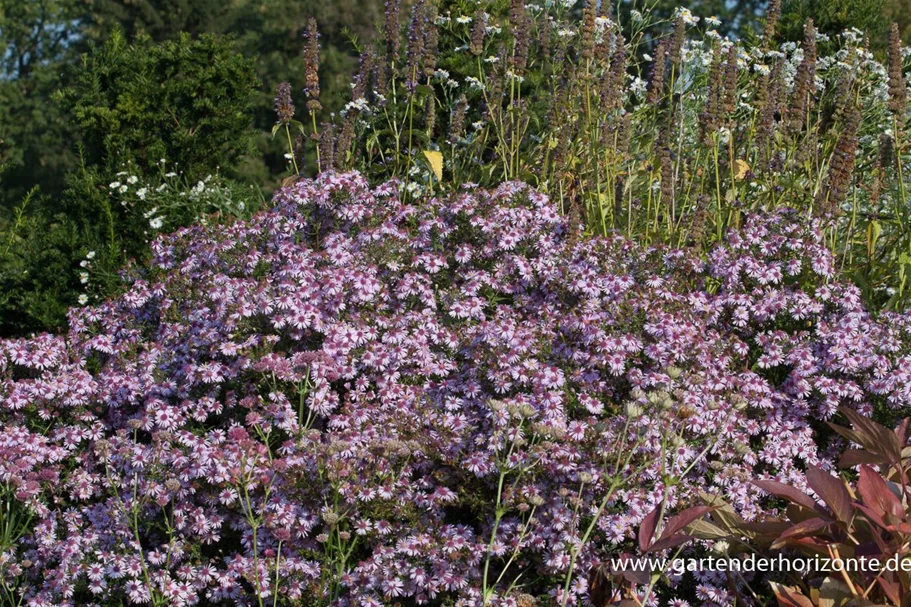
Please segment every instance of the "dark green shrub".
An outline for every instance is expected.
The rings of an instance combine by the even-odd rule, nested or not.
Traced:
[[[83,59],[81,71],[74,84],[60,93],[59,99],[75,120],[89,165],[119,170],[121,162],[132,162],[145,171],[156,165],[161,157],[178,164],[188,176],[205,175],[217,169],[230,170],[249,149],[253,137],[252,118],[253,98],[259,86],[251,61],[234,51],[231,43],[209,34],[193,40],[187,35],[155,45],[149,37],[142,35],[131,45],[118,32],[108,42]]]
[[[210,35],[191,40],[188,35],[156,45],[146,36],[129,45],[120,34],[114,34],[108,42],[83,58],[81,71],[73,78],[74,84],[58,94],[59,107],[76,122],[81,166],[63,176],[64,190],[56,196],[32,195],[27,202],[0,218],[0,334],[21,334],[37,330],[56,330],[65,326],[67,307],[108,296],[121,288],[120,269],[132,259],[140,260],[147,254],[149,241],[162,229],[173,229],[211,217],[242,214],[256,208],[260,197],[256,190],[226,178],[249,149],[255,132],[252,126],[252,106],[258,83],[250,61],[234,51],[231,42]]]

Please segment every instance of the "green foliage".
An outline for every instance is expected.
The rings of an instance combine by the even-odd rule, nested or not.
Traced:
[[[885,0],[883,10],[884,19],[886,23],[895,23],[899,26],[899,30],[903,41],[908,42],[911,38],[911,0]]]
[[[146,35],[129,45],[121,34],[115,33],[108,42],[83,59],[82,70],[74,83],[57,97],[73,115],[84,147],[87,163],[111,169],[123,162],[132,162],[146,171],[164,157],[176,163],[189,175],[207,174],[218,166],[229,171],[250,148],[253,134],[251,114],[254,93],[259,85],[250,61],[235,52],[231,44],[209,34],[194,40],[186,33],[173,41],[155,44]]]
[[[780,27],[781,38],[785,40],[796,41],[802,40],[804,24],[807,19],[812,19],[818,31],[831,36],[835,36],[853,27],[868,34],[872,46],[882,51],[888,40],[888,24],[884,11],[885,0],[782,0],[782,17]]]
[[[255,131],[252,127],[253,96],[259,84],[250,62],[234,51],[229,41],[208,35],[193,39],[186,35],[156,45],[145,35],[130,44],[117,32],[103,46],[86,55],[72,85],[56,96],[61,105],[76,121],[80,155],[80,167],[65,174],[60,192],[54,195],[31,195],[6,218],[7,228],[0,242],[0,333],[17,334],[39,329],[52,330],[64,327],[67,308],[92,298],[109,296],[120,288],[119,270],[131,259],[142,260],[148,253],[148,243],[160,228],[172,229],[198,221],[210,213],[241,214],[255,206],[259,192],[219,176],[235,169],[243,154],[250,150]],[[224,204],[228,197],[237,205]]]

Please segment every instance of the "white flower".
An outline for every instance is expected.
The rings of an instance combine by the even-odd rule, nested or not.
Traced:
[[[499,57],[495,56],[489,56],[484,59],[484,62],[489,63],[495,63],[499,61]]]
[[[449,79],[450,75],[451,74],[447,71],[442,69],[437,69],[434,73],[435,77],[440,80],[444,80]]]
[[[85,294],[80,294],[78,298],[78,304],[83,305],[87,304],[88,300],[88,296]]]
[[[118,181],[114,181],[109,184],[109,188],[113,190],[119,188],[121,185],[122,184]]]
[[[696,25],[700,19],[694,15],[692,13],[690,10],[684,7],[677,7],[675,14],[675,18],[682,18],[683,22],[687,25]]]
[[[638,22],[642,22],[644,18],[641,12],[637,10],[633,10],[629,13],[633,21]]]
[[[153,217],[149,222],[150,227],[153,229],[160,229],[163,225],[163,218],[159,217]]]
[[[570,37],[575,35],[575,32],[573,30],[567,29],[564,28],[557,31],[557,36],[562,38],[566,37]]]
[[[467,76],[465,79],[466,83],[468,84],[470,88],[478,90],[484,90],[484,85],[478,79],[470,76]]]
[[[167,186],[167,184],[163,183],[156,187],[155,190],[156,192],[160,192],[164,190]]]
[[[516,74],[511,70],[507,70],[506,75],[509,79],[514,80],[518,83],[522,83],[525,79],[521,76]]]
[[[291,160],[293,159],[293,155],[290,153],[285,153],[284,155],[285,159],[290,161]]]
[[[86,254],[86,258],[88,259],[92,259],[96,256],[96,252],[93,250],[94,251],[90,251]]]
[[[455,19],[456,23],[463,24],[467,24],[472,22],[472,17],[468,16],[460,16]]]
[[[128,190],[128,186],[124,184],[125,185],[121,185],[118,190],[121,193],[126,193]]]
[[[344,108],[341,112],[343,116],[349,112],[353,110],[358,112],[365,113],[369,111],[369,105],[365,97],[359,97],[358,99],[348,102]]]
[[[717,17],[713,15],[706,18],[705,20],[707,24],[713,27],[717,27],[721,25],[721,20],[717,18]]]
[[[80,281],[82,284],[86,284],[88,282],[89,278],[89,274],[86,272],[80,272],[79,275]]]
[[[172,178],[177,176],[177,173],[173,172],[169,172],[165,174],[166,179],[167,178]]]
[[[132,185],[133,184],[137,183],[138,179],[135,175],[131,175],[126,179],[127,183]]]
[[[79,267],[85,268],[89,266],[89,261],[87,260],[82,260],[79,265],[81,266]]]

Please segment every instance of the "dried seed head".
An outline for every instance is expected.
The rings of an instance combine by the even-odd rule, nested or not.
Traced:
[[[425,127],[428,137],[433,138],[433,133],[436,123],[436,98],[432,95],[428,95],[425,103],[424,120]]]
[[[849,70],[844,70],[840,73],[836,88],[833,118],[839,121],[844,121],[854,102],[853,98],[855,93],[854,80],[854,74]]]
[[[291,96],[291,86],[289,82],[283,82],[278,85],[275,100],[275,108],[278,118],[279,124],[287,125],[291,122],[295,114],[295,108]]]
[[[766,13],[766,19],[762,39],[762,48],[767,49],[772,46],[772,42],[776,34],[778,24],[781,14],[781,0],[770,0]]]
[[[596,38],[597,0],[589,0],[584,8],[581,38],[581,58],[584,63],[590,61],[594,58],[594,53]]]
[[[807,116],[813,106],[813,97],[816,90],[815,80],[816,66],[816,31],[812,19],[808,19],[805,25],[805,37],[802,45],[803,51],[803,58],[795,76],[794,83],[793,100],[788,115],[790,128],[793,133],[802,130],[807,121]]]
[[[424,15],[426,4],[424,0],[420,0],[413,8],[411,22],[408,33],[408,46],[406,50],[406,62],[405,85],[407,90],[412,93],[416,90],[418,78],[421,74],[421,69],[423,65],[427,39],[424,25]]]
[[[385,5],[384,22],[384,39],[386,47],[386,59],[385,64],[389,69],[393,69],[399,63],[401,44],[400,20],[401,0],[387,0]]]
[[[728,51],[727,63],[724,75],[724,82],[722,100],[722,109],[728,121],[736,110],[736,106],[738,95],[738,56],[736,47],[733,44]]]
[[[319,139],[319,146],[321,170],[326,170],[335,166],[335,146],[336,142],[335,131],[335,124],[324,121],[321,125],[321,133]]]
[[[515,24],[514,29],[514,44],[512,60],[512,65],[514,73],[518,75],[523,74],[526,69],[531,39],[531,28],[532,22],[530,17],[525,11],[523,6],[522,10],[518,15],[518,20]]]
[[[352,114],[345,117],[339,136],[335,144],[334,157],[335,155],[335,166],[339,169],[344,169],[347,160],[353,144],[355,133],[355,115]]]
[[[714,43],[712,62],[708,71],[707,85],[706,104],[699,118],[701,135],[704,142],[708,143],[711,139],[711,135],[717,130],[720,122],[721,112],[720,113],[722,90],[722,53],[720,43]]]
[[[551,43],[552,25],[549,16],[544,15],[538,25],[538,50],[541,57],[550,57]]]
[[[853,103],[845,112],[845,116],[828,171],[825,187],[820,190],[814,210],[818,217],[834,217],[837,213],[842,202],[846,199],[852,183],[858,144],[857,132],[860,124],[860,109]]]
[[[356,101],[363,98],[366,99],[368,94],[370,81],[375,67],[376,56],[373,46],[368,46],[361,55],[359,62],[359,68],[352,87],[352,100]]]
[[[757,132],[757,145],[761,148],[769,148],[772,141],[772,136],[775,131],[783,110],[784,88],[783,78],[784,66],[784,59],[779,59],[773,66],[768,77],[763,79],[758,88],[757,104],[760,114],[759,126]]]
[[[901,50],[901,39],[899,29],[897,24],[893,23],[890,33],[889,54],[889,81],[888,85],[889,95],[889,107],[892,112],[897,115],[902,116],[907,112],[907,92],[903,72],[903,62]]]
[[[693,247],[700,248],[705,239],[707,231],[707,223],[711,200],[708,195],[702,193],[697,199],[690,229],[689,239]],[[677,414],[682,416],[683,409]]]
[[[487,22],[488,16],[486,12],[479,8],[475,13],[473,20],[473,26],[470,39],[469,49],[472,54],[476,56],[482,56],[484,49],[484,43],[486,35]]]
[[[319,48],[318,44],[319,34],[317,23],[315,19],[310,17],[305,35],[307,39],[307,44],[305,52],[305,92],[307,99],[307,108],[312,113],[320,110],[322,106],[319,101],[320,92],[319,77]]]
[[[466,114],[468,105],[466,96],[462,94],[457,101],[452,112],[450,122],[449,141],[453,143],[460,141],[464,134],[464,130]]]
[[[621,34],[616,41],[616,47],[610,63],[610,69],[602,79],[601,88],[601,103],[603,113],[615,110],[622,106],[623,94],[625,90],[626,70],[627,59],[625,42]]]
[[[649,84],[647,98],[647,102],[651,105],[656,105],[663,93],[666,65],[666,49],[665,42],[663,39],[658,45],[656,49]]]
[[[880,135],[879,142],[878,164],[884,171],[888,172],[893,165],[894,159],[894,141],[890,135],[884,133]]]
[[[437,23],[437,10],[434,4],[431,3],[426,5],[423,15],[424,29],[424,54],[423,59],[424,73],[427,78],[432,77],[436,68],[438,57],[439,33]]]
[[[682,51],[686,36],[686,24],[682,15],[677,16],[671,40],[670,58],[671,64],[679,66],[682,62]]]

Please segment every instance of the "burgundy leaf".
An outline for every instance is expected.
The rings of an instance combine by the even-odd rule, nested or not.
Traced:
[[[791,486],[777,481],[767,480],[756,480],[751,482],[761,489],[773,495],[787,500],[811,510],[817,510],[818,507],[815,501],[808,495]]]
[[[882,576],[877,576],[877,580],[888,598],[895,605],[901,605],[901,600],[898,586],[894,582],[887,580]]]
[[[888,514],[899,519],[904,519],[904,509],[898,497],[894,495],[886,482],[870,467],[865,465],[860,468],[859,479],[857,483],[857,490],[863,501],[864,505],[878,513],[881,518]]]
[[[878,512],[863,504],[857,504],[856,507],[860,510],[875,524],[882,528],[888,528],[888,523],[884,520],[882,512]]]
[[[681,534],[679,535],[674,535],[666,538],[660,539],[650,546],[644,553],[660,552],[659,551],[671,548],[687,543],[696,538],[685,534]]]
[[[785,586],[774,582],[769,582],[777,599],[779,607],[814,607],[812,601],[801,593],[797,588]]]
[[[858,465],[865,464],[878,464],[886,462],[885,456],[861,449],[847,449],[842,455],[837,466],[844,468],[851,468]]]
[[[778,539],[773,543],[772,547],[777,548],[785,544],[789,538],[795,539],[807,536],[812,535],[828,526],[831,522],[822,518],[816,517],[801,522],[791,527],[780,535]]]
[[[903,445],[907,444],[907,440],[909,428],[911,425],[911,418],[904,418],[900,424],[895,430],[896,437],[899,445]]]
[[[654,535],[658,523],[658,519],[661,508],[661,504],[659,504],[645,517],[640,525],[638,536],[638,543],[641,551],[646,551]]]
[[[717,508],[717,506],[711,506],[701,505],[688,508],[679,513],[670,519],[661,534],[660,540],[671,536],[684,528],[692,522]]]
[[[872,451],[884,454],[890,463],[898,463],[900,459],[901,446],[899,445],[897,436],[893,431],[849,408],[843,407],[838,410],[845,415],[853,425],[854,429],[860,440],[851,439]]]
[[[826,472],[817,466],[811,466],[806,473],[808,484],[829,507],[839,520],[845,522],[849,521],[853,514],[853,509],[851,496],[842,480]]]

